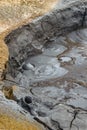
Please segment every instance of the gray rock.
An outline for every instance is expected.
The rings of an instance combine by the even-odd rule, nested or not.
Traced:
[[[22,65],[22,69],[26,70],[30,70],[29,69],[33,71],[35,70],[35,69],[34,65],[30,64],[29,62],[28,64],[24,64]]]

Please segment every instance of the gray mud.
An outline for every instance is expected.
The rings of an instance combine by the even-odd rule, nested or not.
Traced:
[[[10,51],[10,72],[15,79],[16,82],[19,83],[19,90],[15,94],[19,100],[18,104],[28,111],[34,119],[38,122],[43,125],[46,130],[87,130],[87,27],[87,1],[76,0],[70,1],[66,0],[62,0],[59,6],[51,12],[42,17],[41,17],[29,24],[17,29],[7,36],[7,38],[5,39]],[[30,104],[23,102],[23,97],[30,96],[32,97],[32,103]],[[24,70],[22,66],[25,64],[26,68]],[[22,36],[22,41],[20,40]],[[14,49],[12,52],[12,47]]]
[[[27,64],[29,63],[34,65],[35,66],[35,70],[34,71],[30,70],[24,70],[23,74],[18,74],[17,79],[21,79],[22,83],[22,85],[20,81],[20,85],[26,88],[29,92],[24,93],[24,96],[29,95],[33,96],[33,104],[34,110],[36,113],[36,120],[40,119],[39,120],[45,123],[53,130],[86,130],[87,128],[87,122],[86,124],[87,116],[87,81],[86,83],[87,75],[87,66],[86,68],[87,62],[87,54],[86,48],[87,44],[86,41],[87,29],[82,29],[77,31],[76,31],[69,34],[65,37],[61,37],[57,39],[55,39],[55,44],[54,42],[49,44],[44,47],[44,50],[42,54],[29,58],[25,63]],[[61,40],[63,42],[60,42],[60,38]]]

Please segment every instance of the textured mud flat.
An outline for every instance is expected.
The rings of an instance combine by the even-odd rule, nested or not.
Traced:
[[[9,34],[5,40],[9,48],[10,54],[10,69],[9,71],[15,79],[15,82],[18,83],[18,90],[14,93],[18,99],[17,104],[21,106],[23,110],[27,111],[35,121],[39,123],[47,130],[87,130],[87,90],[87,59],[87,30],[86,26],[87,22],[86,18],[87,13],[86,11],[87,1],[82,1],[78,0],[73,2],[62,1],[59,7],[46,15],[34,21],[30,24],[24,26],[16,30]],[[65,2],[65,5],[61,4]],[[14,50],[11,49],[14,48]]]
[[[33,103],[29,106],[32,106],[34,111],[33,116],[36,121],[40,123],[44,126],[46,125],[46,128],[50,130],[86,130],[87,128],[87,122],[86,124],[87,116],[87,83],[86,81],[87,77],[86,72],[87,74],[87,69],[86,64],[87,66],[86,44],[87,38],[86,40],[87,31],[86,27],[85,29],[81,29],[73,32],[69,34],[65,37],[60,37],[47,45],[45,47],[42,54],[38,55],[39,56],[34,56],[25,61],[26,66],[30,65],[29,64],[33,65],[34,69],[32,71],[32,68],[28,68],[28,70],[25,68],[22,73],[17,74],[17,79],[19,79],[20,84],[23,88],[24,89],[19,92],[23,91],[24,92],[22,96],[18,96],[21,94],[16,93],[20,100],[20,97],[31,96],[33,101]]]
[[[66,74],[69,71],[67,70],[62,67],[61,67],[60,63],[57,58],[57,55],[60,54],[66,50],[67,48],[61,45],[56,44],[52,44],[52,45],[49,46],[51,47],[44,48],[43,52],[44,50],[43,54],[29,58],[24,64],[26,64],[27,67],[29,63],[33,65],[34,67],[33,71],[31,68],[27,70],[26,71],[26,67],[24,71],[25,72],[23,72],[26,77],[27,75],[28,80],[30,80],[30,82],[42,81],[45,80],[53,78],[57,78],[62,76]],[[19,74],[18,77],[20,77],[21,77],[21,74]],[[22,78],[21,80],[18,78],[21,81],[23,82]]]

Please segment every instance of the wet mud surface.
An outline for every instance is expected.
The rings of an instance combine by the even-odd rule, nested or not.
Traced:
[[[70,79],[77,79],[77,81],[81,79],[81,77],[84,82],[86,78],[86,73],[87,55],[87,42],[86,44],[87,36],[87,29],[82,29],[71,33],[64,37],[54,38],[53,41],[48,44],[44,46],[43,51],[43,53],[39,55],[30,57],[27,61],[24,62],[22,68],[23,70],[23,75],[28,78],[28,82],[29,80],[31,84],[38,82],[39,84],[42,82],[47,82],[50,84],[51,81],[55,79],[59,80],[63,78],[64,80],[64,78],[69,80]],[[17,76],[20,77],[21,77],[21,73]],[[23,66],[24,66],[26,67],[23,68]]]
[[[87,75],[87,34],[87,16],[86,18],[87,12],[87,1],[75,0],[71,1],[67,0],[62,0],[56,8],[51,12],[39,18],[34,20],[33,22],[26,25],[22,26],[15,30],[10,33],[5,39],[6,45],[7,43],[9,51],[10,55],[9,62],[8,76],[10,72],[10,75],[14,78],[12,82],[9,78],[5,82],[6,85],[10,85],[16,84],[16,92],[14,89],[12,94],[16,96],[16,100],[12,102],[14,103],[13,108],[16,107],[20,108],[23,111],[19,111],[30,119],[32,119],[37,122],[43,126],[45,130],[87,130],[87,94],[86,96],[87,90],[87,81],[86,83]],[[11,100],[6,99],[10,104],[12,106]],[[7,79],[7,74],[6,77]]]
[[[33,103],[31,103],[32,112],[35,120],[40,123],[45,127],[50,130],[86,130],[87,128],[87,81],[86,83],[87,75],[87,29],[82,29],[71,33],[64,37],[54,38],[54,40],[50,43],[44,46],[42,54],[29,58],[24,64],[27,66],[23,69],[23,73],[18,74],[17,77],[18,81],[22,87],[24,93],[21,97],[30,95],[32,97]],[[26,91],[24,90],[27,89]],[[21,100],[19,103],[20,104]]]

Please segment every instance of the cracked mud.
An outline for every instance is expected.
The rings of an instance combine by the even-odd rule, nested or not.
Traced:
[[[84,29],[78,30],[69,34],[65,37],[60,37],[44,47],[43,53],[37,56],[33,56],[33,57],[28,59],[25,63],[26,65],[30,64],[33,65],[34,69],[33,71],[31,67],[29,70],[25,70],[17,75],[17,79],[19,79],[20,85],[21,86],[25,87],[23,89],[24,93],[22,97],[31,95],[33,102],[28,106],[32,109],[33,113],[32,116],[34,116],[34,119],[46,128],[46,129],[51,130],[86,130],[87,128],[87,83],[86,81],[87,77],[86,72],[87,74],[87,66],[86,68],[87,62],[87,30],[86,28]],[[16,94],[20,98],[19,94],[20,93]],[[26,91],[25,92],[25,88],[28,90]],[[19,105],[20,103],[22,101],[19,101]],[[26,82],[26,86],[25,86],[25,82]],[[23,107],[26,108],[26,106]],[[61,38],[61,43],[60,41]]]
[[[87,1],[73,0],[72,2],[68,0],[62,0],[62,1],[57,9],[37,20],[16,30],[9,34],[5,40],[9,48],[10,56],[10,61],[11,67],[10,65],[12,75],[15,79],[16,83],[19,85],[19,89],[14,92],[17,98],[17,104],[21,106],[26,113],[30,114],[33,119],[44,127],[45,130],[87,130],[87,27],[87,10],[86,12]],[[14,48],[14,50],[11,49]],[[62,4],[63,1],[63,6]]]

